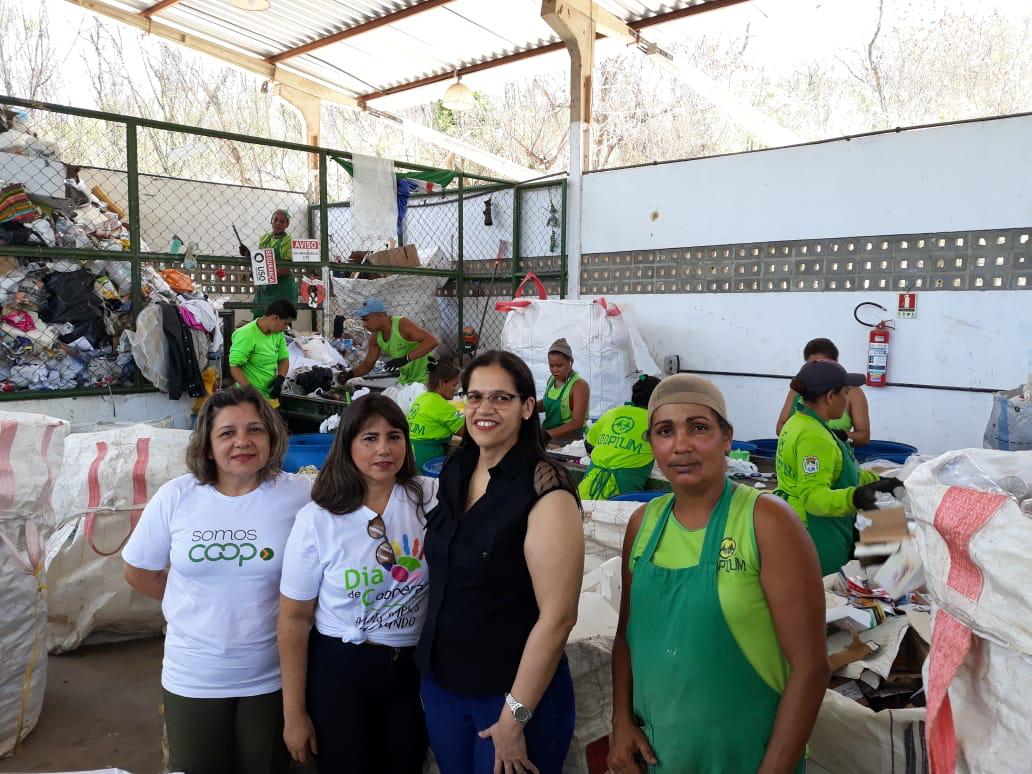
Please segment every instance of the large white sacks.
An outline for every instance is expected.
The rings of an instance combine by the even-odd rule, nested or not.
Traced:
[[[120,552],[148,501],[162,484],[187,472],[185,458],[190,432],[140,424],[97,432],[68,435],[62,471],[55,490],[54,507],[58,528],[47,544],[50,651],[58,653],[77,648],[88,636],[93,643],[160,633],[164,623],[159,602],[145,597],[132,590],[124,580]]]
[[[52,515],[51,494],[61,462],[67,423],[47,416],[0,411],[0,606],[0,757],[7,755],[35,726],[41,711],[46,680],[46,583],[39,530],[48,526]]]
[[[970,449],[949,452],[921,465],[906,479],[909,507],[917,527],[915,541],[924,565],[928,588],[936,606],[930,655],[925,667],[925,683],[928,700],[928,743],[933,772],[955,771],[960,772],[1018,771],[1027,768],[1032,732],[1032,697],[1026,687],[1032,684],[1032,567],[1028,557],[1032,536],[1032,453]]]
[[[659,369],[649,352],[634,322],[615,305],[606,303],[604,299],[590,300],[548,300],[521,301],[499,304],[498,308],[508,308],[501,338],[501,348],[517,355],[527,363],[534,376],[538,397],[543,397],[549,376],[548,347],[558,338],[566,338],[574,354],[574,370],[588,381],[590,388],[589,416],[596,418],[609,409],[629,401],[633,384],[640,373],[659,375]]]

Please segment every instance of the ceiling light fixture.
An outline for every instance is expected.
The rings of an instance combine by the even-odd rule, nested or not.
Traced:
[[[466,85],[461,82],[461,76],[456,73],[456,82],[450,85],[446,91],[442,99],[442,105],[446,108],[453,111],[463,111],[471,109],[475,105],[475,101],[473,93]]]
[[[228,0],[232,6],[241,10],[250,11],[264,11],[269,9],[271,4],[269,0]]]

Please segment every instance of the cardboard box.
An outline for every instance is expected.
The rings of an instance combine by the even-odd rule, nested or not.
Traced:
[[[905,510],[902,505],[885,508],[878,508],[867,511],[861,511],[860,515],[871,521],[871,525],[859,532],[861,544],[898,543],[909,536]]]
[[[365,256],[364,262],[371,265],[377,266],[400,267],[413,267],[417,268],[421,266],[415,245],[406,245],[404,246],[370,253]]]

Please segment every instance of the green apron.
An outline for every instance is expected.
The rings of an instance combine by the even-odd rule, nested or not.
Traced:
[[[820,516],[807,512],[807,527],[817,549],[821,567],[822,576],[836,573],[852,558],[856,541],[854,533],[855,523],[855,514],[843,516]],[[857,486],[860,480],[860,469],[851,446],[829,431],[829,434],[834,438],[842,454],[843,461],[840,475],[832,485],[831,489],[844,489]],[[804,405],[799,411],[819,420],[826,428],[828,423]]]
[[[400,332],[401,315],[392,317],[391,336],[385,341],[381,333],[377,333],[377,344],[380,350],[381,358],[385,361],[395,358],[404,356],[418,348],[419,344],[403,338]],[[416,383],[425,383],[428,378],[428,355],[408,363],[400,369],[397,382],[401,386]]]
[[[272,285],[256,286],[255,302],[268,303],[281,298],[297,304],[299,291],[292,273],[285,276],[279,277],[277,283]],[[277,269],[289,268],[292,264],[291,236],[286,233],[278,236],[269,232],[262,236],[259,242],[259,249],[273,248],[276,257]],[[265,310],[257,310],[263,315]]]
[[[654,461],[636,468],[610,468],[601,466],[592,462],[586,470],[578,491],[583,499],[603,500],[618,494],[643,491],[654,467]]]
[[[765,754],[781,697],[760,677],[746,659],[728,627],[720,603],[717,586],[717,565],[734,488],[728,480],[707,526],[699,565],[677,570],[657,567],[652,560],[675,502],[672,496],[632,574],[627,640],[630,649],[633,680],[633,708],[660,763],[649,770],[703,774],[751,774],[758,770]],[[800,760],[793,771],[804,771],[804,760]]]
[[[542,425],[543,429],[548,430],[558,427],[572,419],[572,411],[570,405],[570,392],[575,381],[581,379],[576,372],[572,372],[563,386],[556,393],[555,386],[555,377],[549,377],[543,402],[545,417]],[[571,433],[569,437],[579,437],[578,433]]]
[[[417,475],[423,475],[423,465],[430,460],[446,456],[448,447],[450,443],[450,438],[443,440],[412,440],[411,443],[414,454],[415,462],[417,470]]]

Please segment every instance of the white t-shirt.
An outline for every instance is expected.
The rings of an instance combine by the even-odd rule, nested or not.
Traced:
[[[428,570],[423,554],[425,515],[435,503],[436,481],[418,478],[424,493],[424,506],[420,512],[403,485],[395,485],[383,515],[385,534],[381,539],[369,536],[369,523],[378,514],[364,506],[349,514],[334,515],[313,502],[299,512],[285,549],[280,590],[285,597],[297,600],[318,599],[315,614],[315,626],[319,633],[351,643],[371,642],[394,647],[410,647],[417,644],[426,614],[428,587]],[[381,547],[386,539],[390,546]]]
[[[276,640],[279,581],[286,541],[297,512],[310,502],[311,479],[284,472],[244,496],[228,497],[210,485],[200,485],[190,473],[162,485],[147,506],[121,557],[133,567],[154,571],[170,568],[162,608],[167,625],[161,685],[171,693],[190,698],[223,698],[261,695],[281,689],[281,682]]]

